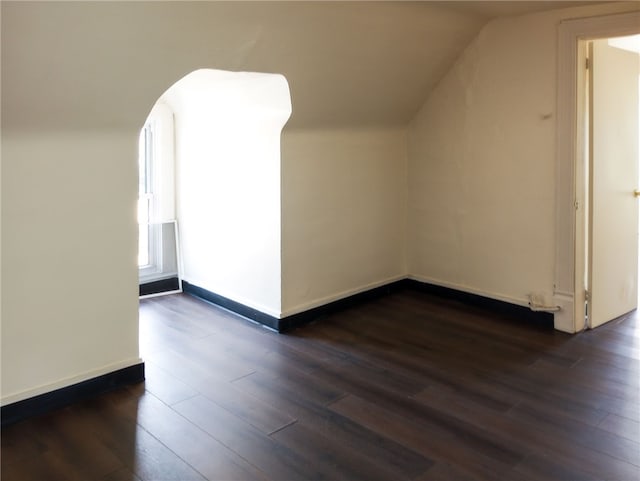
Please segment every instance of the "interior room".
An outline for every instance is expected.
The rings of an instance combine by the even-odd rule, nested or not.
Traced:
[[[637,2],[586,1],[252,2],[42,2],[1,1],[1,345],[2,479],[189,479],[404,479],[421,480],[478,479],[639,479],[640,470],[640,330],[638,322],[638,53],[611,46],[629,73],[630,94],[600,98],[593,87],[611,81],[609,92],[619,92],[620,73],[603,80],[607,39],[640,35],[640,7]],[[167,294],[140,299],[142,285],[168,281]],[[613,158],[632,159],[623,167],[614,167]]]

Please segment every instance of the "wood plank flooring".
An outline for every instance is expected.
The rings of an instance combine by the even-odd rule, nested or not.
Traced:
[[[282,336],[185,294],[144,300],[140,306],[141,352],[147,368],[147,382],[8,427],[2,431],[2,481],[79,480],[124,481],[194,480],[281,481],[312,480],[413,480],[417,481],[496,480],[636,481],[640,479],[640,323],[635,312],[595,330],[572,336],[407,289],[352,308]]]

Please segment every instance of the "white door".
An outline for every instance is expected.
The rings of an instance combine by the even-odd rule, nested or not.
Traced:
[[[589,327],[596,327],[636,308],[638,295],[638,200],[634,195],[634,190],[638,188],[638,132],[639,115],[638,108],[639,54],[609,46],[608,41],[604,39],[593,41],[590,57],[591,119],[590,171],[591,186],[589,259]]]

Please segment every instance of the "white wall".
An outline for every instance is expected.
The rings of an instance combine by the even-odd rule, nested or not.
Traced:
[[[185,280],[193,284],[274,316],[279,316],[281,304],[280,245],[280,132],[291,112],[291,102],[287,82],[281,75],[224,72],[200,69],[176,83],[165,96],[174,110],[176,131],[177,207]]]
[[[83,131],[81,136],[74,132],[16,132],[4,130],[2,134],[2,258],[2,405],[138,363],[137,286],[135,245],[131,234],[136,228],[136,165],[137,133]]]
[[[570,227],[558,237],[555,231],[556,120],[557,56],[557,29],[561,19],[610,13],[638,7],[627,4],[576,8],[495,20],[487,24],[433,91],[409,127],[409,271],[415,278],[525,305],[529,293],[541,293],[550,304],[554,289],[555,249],[557,238],[571,238]],[[572,263],[573,259],[557,259],[558,263]]]
[[[404,128],[379,128],[375,129],[309,130],[284,130],[282,149],[282,220],[283,316],[289,315],[406,276],[405,255],[406,199],[407,185],[406,142]]]

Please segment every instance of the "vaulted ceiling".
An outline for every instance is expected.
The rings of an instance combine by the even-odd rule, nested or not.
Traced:
[[[155,100],[176,81],[198,68],[284,73],[290,85],[293,107],[290,125],[301,127],[330,127],[404,124],[409,121],[425,100],[432,88],[488,20],[499,15],[511,15],[587,2],[262,2],[2,2],[2,128],[35,129],[129,128],[141,125]]]

